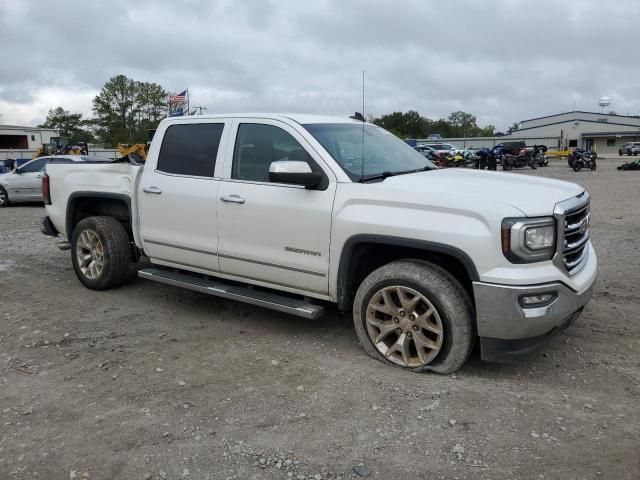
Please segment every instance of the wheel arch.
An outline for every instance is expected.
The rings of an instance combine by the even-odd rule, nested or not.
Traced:
[[[472,282],[480,279],[475,264],[469,256],[459,248],[436,242],[392,236],[369,234],[361,234],[350,237],[344,244],[340,257],[336,287],[336,299],[339,308],[345,311],[349,310],[359,284],[370,272],[391,261],[413,258],[430,261],[444,268],[458,280],[473,299]]]
[[[65,225],[67,238],[71,241],[74,229],[79,222],[83,219],[92,216],[109,216],[114,218],[123,224],[131,241],[133,241],[132,222],[131,201],[130,197],[124,194],[101,192],[85,192],[81,191],[72,193],[69,197],[66,210]]]

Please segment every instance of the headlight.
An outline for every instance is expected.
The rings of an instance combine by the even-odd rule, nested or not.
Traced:
[[[529,263],[549,260],[554,256],[555,250],[556,227],[554,218],[550,217],[545,217],[541,218],[508,218],[503,220],[502,225],[502,250],[506,258],[513,263]]]

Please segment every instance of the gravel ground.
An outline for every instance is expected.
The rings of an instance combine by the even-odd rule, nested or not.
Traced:
[[[376,362],[365,355],[357,343],[350,316],[331,311],[320,321],[310,321],[141,280],[111,291],[95,292],[83,288],[74,276],[68,252],[59,252],[50,239],[39,234],[38,223],[45,210],[40,206],[14,206],[0,211],[0,479],[344,479],[365,476],[381,479],[521,479],[640,479],[640,250],[640,172],[616,172],[617,159],[600,163],[598,171],[573,173],[562,160],[538,171],[524,170],[520,173],[567,179],[585,185],[591,193],[593,240],[600,259],[600,274],[594,297],[578,323],[552,340],[542,353],[525,362],[509,366],[480,363],[477,352],[457,375],[414,374]]]

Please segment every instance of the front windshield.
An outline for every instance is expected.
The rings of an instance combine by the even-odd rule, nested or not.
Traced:
[[[362,125],[346,123],[334,124],[307,124],[303,127],[322,145],[353,181],[359,181],[365,178],[386,173],[397,173],[427,169],[436,169],[435,165],[407,144],[382,128],[368,124]]]

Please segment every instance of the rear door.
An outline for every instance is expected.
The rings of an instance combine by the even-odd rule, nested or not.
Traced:
[[[328,289],[329,251],[331,227],[331,215],[336,186],[335,176],[301,135],[290,126],[277,120],[257,119],[241,119],[234,128],[237,132],[234,144],[230,141],[219,195],[218,212],[220,243],[220,268],[223,273],[237,277],[322,295],[327,295]],[[324,172],[325,180],[319,189],[306,189],[302,186],[270,182],[268,171],[271,162],[280,160],[306,161],[314,171]]]
[[[207,271],[217,271],[219,266],[217,254],[218,248],[217,216],[216,212],[219,182],[216,170],[221,168],[218,158],[223,146],[228,122],[222,119],[208,122],[188,120],[170,124],[155,135],[163,135],[159,153],[150,152],[150,158],[144,168],[139,188],[139,206],[140,228],[144,250],[154,263]]]

